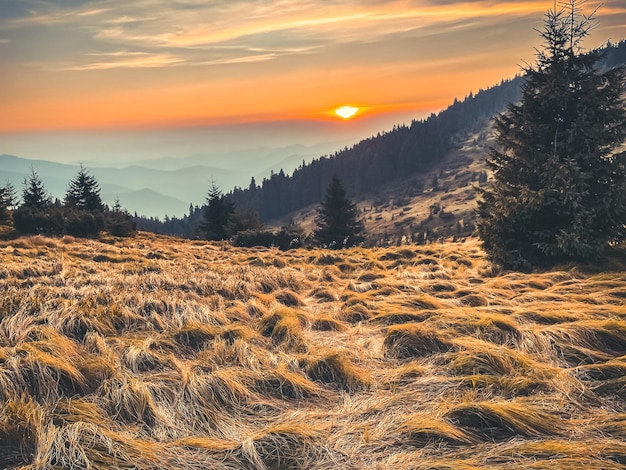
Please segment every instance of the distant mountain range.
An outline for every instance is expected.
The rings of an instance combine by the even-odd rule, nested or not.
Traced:
[[[95,176],[101,186],[101,195],[106,204],[112,205],[116,199],[130,212],[149,217],[180,216],[188,212],[189,205],[203,205],[211,180],[226,191],[238,186],[248,186],[253,176],[260,181],[283,168],[291,170],[336,147],[337,143],[325,143],[313,146],[294,145],[282,148],[261,148],[229,153],[218,156],[195,155],[185,158],[165,158],[143,161],[138,164],[121,168],[103,166],[87,167],[88,171]],[[69,181],[77,174],[79,166],[42,160],[32,160],[10,155],[0,155],[0,186],[10,181],[20,193],[23,181],[33,168],[41,178],[48,192],[55,198],[63,199]],[[207,161],[220,161],[221,168],[207,165]]]

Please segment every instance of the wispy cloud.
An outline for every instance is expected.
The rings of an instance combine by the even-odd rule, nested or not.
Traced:
[[[109,53],[93,53],[88,55],[91,57],[97,57],[102,59],[94,62],[89,62],[78,65],[62,68],[66,70],[102,70],[118,68],[149,68],[170,66],[184,62],[184,59],[166,54],[154,54],[139,52],[118,51]]]
[[[482,8],[478,2],[460,9],[449,5],[453,2],[434,0],[423,2],[360,0],[329,1],[322,3],[309,0],[277,0],[262,2],[239,0],[193,1],[139,0],[132,2],[124,0],[93,0],[72,8],[53,8],[50,3],[41,4],[33,1],[27,14],[0,22],[0,31],[23,28],[55,27],[59,34],[71,37],[73,31],[79,31],[90,36],[93,43],[84,46],[79,42],[65,51],[65,61],[78,63],[91,52],[107,52],[115,49],[148,50],[152,56],[136,60],[120,61],[118,65],[123,67],[170,66],[174,64],[227,64],[274,60],[297,51],[310,51],[316,48],[321,54],[325,45],[371,42],[387,35],[399,34],[436,24],[442,27],[462,19],[508,14],[516,14],[515,3],[505,3]],[[199,49],[212,56],[214,48],[238,46],[231,57],[197,57]],[[263,55],[242,56],[239,50],[250,50],[260,46],[268,52]],[[104,64],[82,63],[75,70],[91,70],[96,66],[104,68]],[[518,3],[520,12],[528,10],[528,3]]]

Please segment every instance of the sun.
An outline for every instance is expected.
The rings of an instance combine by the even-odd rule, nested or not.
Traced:
[[[334,110],[335,114],[343,119],[349,119],[353,117],[359,110],[359,108],[358,107],[348,106],[342,106],[340,107],[339,107]]]

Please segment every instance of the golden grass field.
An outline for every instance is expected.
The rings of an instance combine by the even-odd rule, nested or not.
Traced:
[[[616,248],[600,269],[565,267],[552,271],[527,274],[498,272],[486,260],[478,242],[335,251],[247,249],[140,234],[136,238],[91,240],[23,238],[0,244],[0,468],[19,469],[503,469],[622,469],[626,464],[626,255]]]

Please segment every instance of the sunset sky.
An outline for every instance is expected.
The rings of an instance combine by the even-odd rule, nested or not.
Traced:
[[[536,31],[553,2],[456,2],[452,0],[330,0],[313,2],[308,0],[0,0],[0,152],[35,158],[53,157],[71,144],[99,134],[104,157],[107,151],[150,141],[148,137],[134,141],[131,135],[151,135],[207,126],[226,141],[257,123],[274,123],[278,134],[291,135],[294,123],[310,123],[319,133],[342,126],[354,126],[333,114],[335,107],[347,105],[361,108],[352,120],[387,126],[396,121],[422,117],[474,92],[518,73],[523,62],[532,62],[540,40]],[[616,42],[626,37],[626,6],[622,0],[606,0],[597,15],[599,25],[585,46],[594,47],[610,40]],[[199,151],[206,142],[195,147],[168,150],[169,154]],[[584,11],[592,11],[598,3],[588,2]]]

